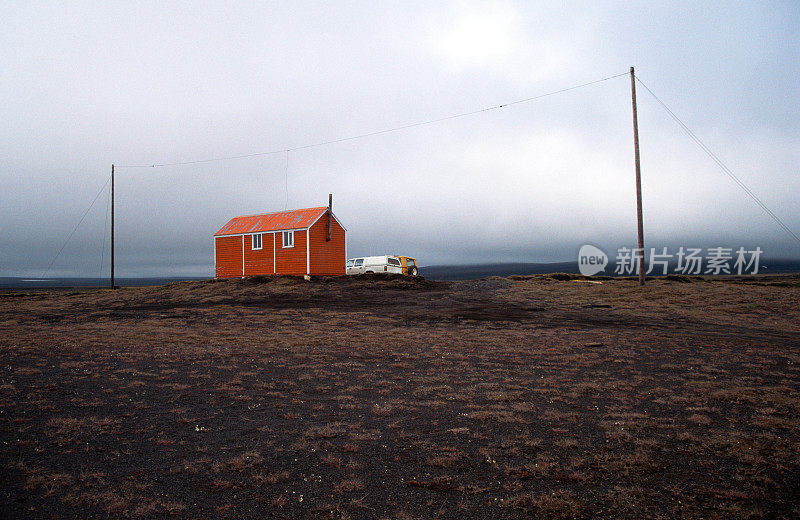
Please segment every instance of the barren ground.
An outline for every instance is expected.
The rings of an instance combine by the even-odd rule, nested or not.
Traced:
[[[641,289],[632,280],[606,280],[601,284],[537,277],[442,283],[397,278],[358,277],[311,280],[277,278],[179,283],[161,287],[46,293],[4,293],[0,297],[0,518],[180,517],[189,518],[609,518],[798,518],[800,509],[800,276],[768,277],[724,281],[656,280]]]

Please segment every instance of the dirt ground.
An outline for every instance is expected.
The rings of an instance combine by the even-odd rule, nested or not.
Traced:
[[[262,518],[799,518],[800,507],[800,276],[715,280],[681,278],[654,280],[641,289],[634,280],[573,281],[567,276],[512,277],[450,283],[375,276],[313,279],[275,278],[177,283],[161,287],[0,294],[0,518],[99,518],[103,517]]]

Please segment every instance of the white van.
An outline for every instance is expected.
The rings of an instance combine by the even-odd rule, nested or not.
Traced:
[[[346,267],[346,274],[351,275],[367,273],[393,273],[402,274],[403,271],[400,259],[394,256],[387,255],[377,256],[355,258],[347,260]]]

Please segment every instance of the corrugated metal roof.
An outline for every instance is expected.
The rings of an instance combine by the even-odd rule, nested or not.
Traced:
[[[234,217],[213,236],[253,233],[307,228],[321,215],[326,211],[327,207],[309,208],[278,212]]]

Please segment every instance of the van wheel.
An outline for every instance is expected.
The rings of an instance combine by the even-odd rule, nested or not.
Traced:
[[[417,276],[418,272],[417,268],[416,267],[412,267],[409,271],[409,274],[412,276]]]

